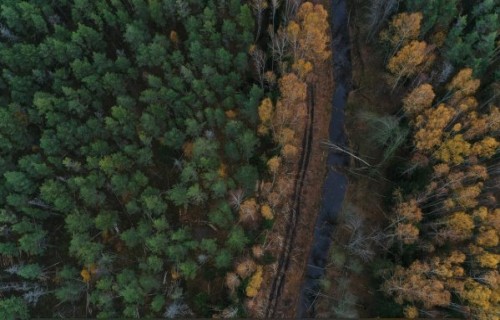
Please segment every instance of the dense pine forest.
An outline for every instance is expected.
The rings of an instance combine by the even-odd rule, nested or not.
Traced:
[[[263,160],[256,156],[259,146],[255,131],[257,106],[264,90],[253,83],[247,51],[254,38],[254,20],[250,7],[239,2],[79,1],[4,1],[1,6],[2,168],[1,200],[3,284],[2,312],[6,315],[60,317],[128,317],[192,315],[194,311],[206,316],[212,313],[206,308],[210,302],[223,308],[230,303],[216,280],[210,294],[199,284],[224,275],[232,260],[259,236],[235,224],[230,205],[225,199],[230,191],[252,192]]]
[[[337,219],[326,266],[314,296],[314,317],[343,318],[376,317],[498,319],[500,315],[499,267],[500,127],[500,7],[495,0],[347,0],[350,47],[341,49],[330,26],[338,1],[260,0],[1,0],[0,5],[0,319],[55,318],[234,318],[295,317],[314,232],[314,223],[321,207],[322,182],[327,169],[345,172],[349,181],[341,214]],[[348,95],[345,126],[350,141],[345,149],[326,141],[335,85],[332,74],[340,69],[333,63],[336,52],[348,50],[352,56],[353,90]],[[351,161],[344,167],[327,168],[327,152],[348,154]]]
[[[238,0],[204,1],[119,1],[12,1],[2,1],[0,12],[1,117],[0,250],[1,259],[0,314],[2,319],[37,317],[94,317],[101,318],[246,316],[245,300],[256,296],[262,282],[263,267],[277,259],[264,245],[274,223],[274,211],[284,205],[290,192],[285,174],[293,168],[299,154],[296,122],[303,116],[307,77],[316,62],[328,58],[326,11],[319,5],[291,3],[281,6],[263,1],[244,3]]]

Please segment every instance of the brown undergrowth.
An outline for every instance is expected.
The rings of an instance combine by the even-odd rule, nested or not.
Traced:
[[[269,310],[273,310],[272,317],[277,318],[294,318],[307,260],[308,252],[311,245],[314,226],[320,203],[321,189],[326,170],[325,164],[326,153],[320,142],[328,138],[328,131],[331,95],[333,90],[332,69],[328,54],[313,51],[310,55],[314,67],[304,76],[304,66],[308,63],[295,58],[296,63],[291,68],[311,89],[303,101],[309,111],[305,113],[295,112],[298,121],[288,127],[294,131],[295,140],[290,144],[299,151],[292,157],[287,157],[286,142],[278,140],[286,131],[278,125],[271,125],[269,129],[282,147],[282,167],[276,171],[271,185],[264,183],[262,188],[263,196],[270,201],[275,213],[273,229],[266,234],[265,250],[279,260],[263,267],[263,280],[258,294],[247,302],[246,306],[250,316],[257,317],[269,316]],[[284,92],[283,85],[280,89],[282,96],[281,100],[285,105],[289,95],[294,96],[293,91]],[[312,134],[307,150],[303,150],[308,134]],[[280,99],[273,110],[279,114]],[[316,12],[322,12],[323,8],[315,7]],[[294,111],[300,99],[293,104]],[[308,160],[301,159],[302,153]],[[296,205],[300,196],[300,206]],[[271,122],[276,124],[276,118]],[[311,119],[311,112],[315,114]],[[281,79],[286,78],[286,73]],[[326,20],[323,26],[327,26]]]
[[[290,254],[290,262],[284,280],[283,288],[278,298],[274,316],[278,318],[293,318],[295,314],[310,247],[312,243],[315,223],[321,200],[321,189],[326,171],[326,150],[320,143],[328,138],[328,128],[331,108],[330,101],[333,84],[330,61],[318,68],[315,81],[311,81],[315,88],[314,95],[314,120],[312,124],[312,142],[309,162],[304,179],[304,184],[301,195],[300,212],[297,221],[295,233]],[[292,208],[290,202],[283,205],[277,214],[273,229],[267,236],[268,241],[265,247],[275,256],[279,257],[281,252],[284,248],[284,244]],[[273,280],[276,276],[279,261],[264,267],[264,281],[258,295],[251,304],[255,316],[264,316],[264,310],[272,290]],[[289,185],[294,185],[295,173],[299,170],[297,162],[293,166],[289,167],[286,179]],[[302,136],[305,128],[301,128],[300,132]],[[291,191],[289,199],[294,195]]]
[[[315,224],[317,215],[320,209],[321,193],[324,178],[326,174],[326,159],[327,153],[321,142],[328,139],[328,130],[331,108],[330,103],[333,90],[333,78],[329,61],[318,69],[317,75],[318,77],[314,83],[315,87],[314,107],[313,137],[309,163],[304,180],[304,185],[301,196],[300,213],[298,218],[295,237],[292,246],[290,263],[287,272],[283,289],[278,301],[275,313],[276,318],[294,318],[296,315],[300,290],[303,281],[310,249],[312,245]]]

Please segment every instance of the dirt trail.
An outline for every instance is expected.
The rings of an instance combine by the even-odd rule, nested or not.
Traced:
[[[302,143],[302,153],[295,178],[295,187],[292,199],[292,209],[283,240],[283,246],[276,267],[275,275],[264,291],[267,293],[267,302],[261,315],[267,318],[295,318],[300,310],[299,306],[302,300],[300,293],[307,275],[310,251],[313,246],[316,219],[320,210],[322,193],[321,188],[327,174],[327,164],[328,151],[322,144],[322,142],[340,134],[337,129],[332,129],[332,125],[337,127],[338,123],[332,124],[332,106],[333,78],[334,69],[339,69],[339,61],[334,57],[334,65],[330,59],[315,70],[316,79],[308,85],[308,113]],[[343,99],[343,94],[347,95],[345,84],[337,93],[337,99]],[[338,74],[347,74],[340,70]],[[337,160],[330,160],[331,165]],[[339,141],[338,137],[333,141]],[[338,156],[333,158],[338,160]]]
[[[328,65],[318,70],[318,78],[310,87],[308,101],[311,110],[309,122],[310,124],[304,135],[305,141],[304,158],[299,173],[294,197],[295,223],[290,223],[288,231],[290,235],[288,247],[283,250],[288,250],[283,266],[283,276],[280,283],[276,285],[273,298],[275,298],[274,305],[269,305],[266,317],[277,318],[295,318],[299,297],[299,293],[305,274],[309,250],[312,245],[315,221],[320,208],[321,194],[320,190],[326,174],[326,161],[327,153],[321,142],[328,139],[328,128],[330,113],[331,92],[333,91],[333,82],[331,70]]]

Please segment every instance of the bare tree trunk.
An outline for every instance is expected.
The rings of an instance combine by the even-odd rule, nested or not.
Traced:
[[[254,61],[255,66],[258,76],[260,85],[263,89],[264,85],[264,79],[265,69],[266,59],[267,61],[266,55],[264,51],[258,48],[254,48],[251,52],[251,55]]]
[[[368,42],[372,41],[374,37],[378,32],[384,23],[389,17],[392,12],[396,10],[399,4],[399,0],[372,0],[370,5],[370,9],[368,15],[368,24],[367,26],[368,32],[366,40]]]
[[[276,12],[281,3],[281,0],[271,0],[272,14],[272,23],[273,29],[275,26],[275,20]]]
[[[283,18],[283,25],[287,25],[289,20],[291,20],[295,15],[301,3],[301,0],[285,0],[285,8]]]
[[[288,45],[288,41],[286,32],[281,28],[276,32],[270,32],[272,45],[272,56],[273,60],[278,64],[280,73],[284,71],[284,67],[283,62],[285,56],[287,52]]]
[[[257,31],[255,37],[255,42],[259,39],[262,27],[262,18],[264,10],[265,10],[268,6],[267,0],[254,0],[250,3],[255,12],[257,23]]]

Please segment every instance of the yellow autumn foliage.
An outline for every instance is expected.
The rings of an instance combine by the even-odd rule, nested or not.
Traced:
[[[500,255],[492,253],[486,252],[476,257],[477,260],[481,267],[486,268],[496,269],[500,260]]]
[[[458,102],[463,98],[474,94],[479,87],[480,83],[480,80],[474,79],[472,74],[473,70],[470,68],[464,68],[458,72],[452,80],[447,86],[447,90],[454,92],[452,100],[454,102]]]
[[[470,278],[465,281],[464,286],[464,291],[460,292],[460,296],[464,299],[468,301],[472,308],[482,310],[482,311],[489,310],[491,306],[490,299],[492,296],[492,290],[486,286],[479,283]]]
[[[483,187],[483,183],[475,183],[477,184],[467,186],[460,188],[455,191],[455,200],[457,204],[465,208],[473,208],[477,206],[478,202],[477,198],[481,193]]]
[[[264,219],[268,220],[272,220],[274,217],[274,215],[270,206],[266,204],[264,204],[261,208],[261,214],[264,218]]]
[[[424,110],[430,108],[435,97],[432,85],[426,83],[417,87],[410,92],[410,94],[403,99],[403,105],[405,113],[413,117],[419,114]]]
[[[269,127],[262,124],[260,124],[259,126],[258,124],[257,132],[259,136],[264,136],[268,134],[270,130],[269,131]]]
[[[500,129],[500,108],[495,106],[493,106],[488,116],[488,129],[489,127],[491,131],[499,131]]]
[[[227,166],[223,163],[222,162],[218,170],[218,176],[222,178],[228,177],[227,176]]]
[[[418,39],[420,32],[421,23],[423,16],[421,12],[411,13],[404,12],[398,14],[393,17],[389,25],[388,29],[384,30],[380,35],[383,41],[388,41],[393,47],[397,47],[402,45],[406,45],[409,41]]]
[[[497,232],[493,229],[486,229],[483,227],[484,228],[480,228],[480,231],[476,239],[476,244],[482,247],[493,247],[497,246],[499,242],[499,238]]]
[[[429,49],[425,41],[412,41],[396,53],[389,61],[387,67],[394,76],[392,85],[394,89],[403,77],[409,77],[416,74],[429,60],[431,57],[429,54]]]
[[[257,295],[262,283],[263,279],[263,270],[262,266],[258,265],[256,269],[256,271],[251,278],[246,288],[246,293],[247,297],[254,297]]]
[[[432,43],[438,47],[442,47],[444,45],[447,38],[447,34],[446,33],[442,31],[437,31],[439,32],[434,33],[431,38]]]
[[[258,108],[258,112],[260,121],[264,124],[268,124],[271,121],[273,112],[273,106],[272,102],[270,98],[264,98]]]
[[[461,112],[473,112],[473,109],[476,109],[477,105],[478,107],[478,102],[475,97],[471,96],[467,96],[459,102],[458,107],[458,111]]]
[[[80,276],[81,274],[82,280],[83,282],[88,283],[89,283],[91,279],[91,275],[89,271],[90,270],[86,270],[88,269],[84,267],[81,271]]]
[[[288,144],[283,147],[282,152],[283,157],[288,161],[291,161],[297,157],[298,153],[299,153],[298,148],[293,145],[289,144]]]
[[[240,221],[245,222],[251,222],[256,221],[257,217],[257,214],[258,206],[256,201],[255,198],[250,198],[246,200],[240,205],[239,214]]]
[[[500,233],[500,208],[497,208],[493,210],[490,210],[485,220],[485,223],[495,229],[497,233]]]
[[[412,319],[418,318],[419,314],[418,309],[414,306],[409,306],[405,307],[403,312],[405,317],[405,318]]]
[[[474,155],[485,158],[490,158],[494,155],[495,155],[500,145],[500,143],[493,137],[489,136],[484,138],[480,141],[473,144],[471,152]]]
[[[445,141],[435,153],[434,156],[438,159],[446,163],[450,163],[454,165],[462,164],[465,160],[465,157],[469,156],[471,152],[471,144],[464,140],[463,135],[457,134],[452,138]]]
[[[448,175],[450,171],[450,167],[448,164],[444,163],[442,163],[435,165],[433,168],[435,176],[439,178],[444,177]]]
[[[310,61],[322,61],[330,57],[328,28],[329,26],[327,18],[328,14],[327,12],[321,4],[314,4],[311,2],[303,2],[296,15],[300,25],[300,31],[298,39],[301,52],[301,56]]]
[[[271,173],[276,174],[278,171],[281,165],[281,158],[277,156],[275,156],[268,160],[267,165],[268,169]]]
[[[487,167],[484,165],[474,165],[470,167],[467,173],[469,177],[470,177],[474,179],[479,179],[486,180],[489,176]]]
[[[401,223],[396,226],[395,233],[398,240],[403,242],[403,243],[408,245],[411,244],[415,243],[418,239],[419,233],[419,229],[412,224],[406,223]]]
[[[448,124],[455,115],[455,113],[453,109],[444,104],[440,104],[437,108],[432,108],[424,111],[422,115],[417,116],[416,121],[416,127],[420,129],[416,132],[414,137],[416,148],[419,151],[423,152],[430,151],[442,143],[443,131]]]
[[[438,241],[449,240],[453,242],[459,242],[471,238],[474,227],[474,222],[472,216],[462,211],[456,212],[444,220],[445,227],[439,230],[437,236]]]
[[[277,142],[281,145],[291,144],[295,144],[294,137],[295,139],[295,131],[289,128],[283,128],[283,129],[279,131],[277,138],[278,141]]]
[[[292,66],[292,70],[298,74],[301,79],[304,79],[313,69],[313,64],[310,62],[303,59],[299,59],[299,60],[295,62]]]
[[[307,94],[307,87],[306,83],[301,80],[293,73],[287,73],[280,78],[279,82],[279,86],[282,99],[280,100],[285,104],[285,108],[289,108],[296,107],[298,103],[305,101]],[[294,112],[292,108],[291,112]]]
[[[418,205],[417,201],[415,199],[411,199],[411,200],[404,202],[398,204],[395,209],[396,213],[407,221],[414,223],[420,222],[422,219],[422,212]]]
[[[393,297],[398,304],[402,304],[406,301],[411,303],[420,302],[425,308],[429,309],[438,306],[447,306],[451,300],[451,293],[445,288],[444,284],[441,280],[427,277],[431,270],[430,264],[415,260],[407,269],[400,266],[395,266],[392,276],[385,281],[382,287],[382,290]]]
[[[482,221],[486,219],[488,215],[488,208],[483,206],[478,208],[473,212],[473,216],[478,218],[478,219]]]

